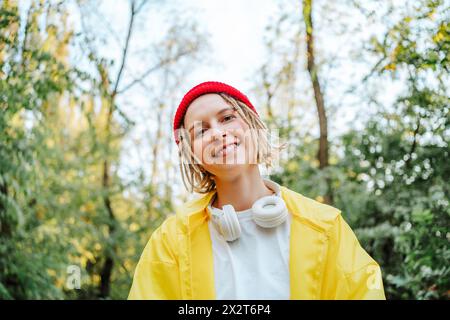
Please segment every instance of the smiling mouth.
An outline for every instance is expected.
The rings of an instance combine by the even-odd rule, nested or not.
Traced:
[[[216,153],[218,154],[214,154],[211,156],[216,157],[223,156],[229,153],[230,152],[234,151],[239,145],[240,147],[240,143],[236,142],[235,143],[227,145],[227,146],[221,149]]]

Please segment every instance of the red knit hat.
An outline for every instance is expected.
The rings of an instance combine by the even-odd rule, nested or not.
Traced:
[[[174,128],[174,134],[177,145],[179,142],[177,135],[177,129],[179,129],[184,119],[185,114],[190,104],[197,98],[202,95],[210,93],[225,93],[240,101],[244,103],[252,110],[258,115],[256,110],[249,100],[245,95],[235,88],[231,86],[220,82],[211,81],[207,82],[204,82],[197,85],[188,91],[183,98],[178,107],[175,114],[173,126]]]

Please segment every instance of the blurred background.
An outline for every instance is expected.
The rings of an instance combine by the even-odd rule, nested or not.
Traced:
[[[450,117],[450,1],[428,0],[405,1],[298,0],[196,0],[182,1],[130,0],[0,1],[0,299],[126,299],[136,263],[153,230],[183,202],[196,196],[183,189],[172,131],[173,113],[184,93],[198,82],[212,80],[227,82],[247,94],[265,122],[290,144],[272,170],[263,169],[264,175],[304,195],[339,208],[365,248],[381,266],[388,299],[448,299],[450,295],[449,121]]]

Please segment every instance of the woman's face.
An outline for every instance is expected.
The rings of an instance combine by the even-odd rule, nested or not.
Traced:
[[[201,162],[202,167],[215,176],[220,176],[225,173],[229,174],[231,169],[242,169],[251,164],[254,148],[251,142],[250,128],[234,109],[219,94],[205,94],[194,100],[190,105],[185,115],[184,122],[184,127],[191,139],[192,151]]]

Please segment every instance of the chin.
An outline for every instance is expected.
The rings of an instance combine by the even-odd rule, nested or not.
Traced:
[[[216,165],[207,169],[210,172],[216,177],[220,179],[229,179],[240,175],[244,172],[248,170],[252,165],[248,164],[219,164],[221,165]]]

